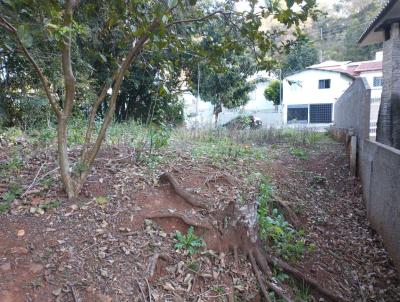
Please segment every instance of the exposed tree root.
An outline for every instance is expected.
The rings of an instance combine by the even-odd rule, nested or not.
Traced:
[[[170,173],[166,172],[159,177],[161,181],[170,183],[176,194],[185,200],[185,201],[193,206],[205,209],[208,209],[208,206],[201,201],[198,197],[188,192],[188,191],[181,187],[177,181]]]
[[[257,210],[255,206],[250,204],[250,205],[240,206],[234,205],[230,229],[223,236],[222,240],[231,240],[231,233],[235,234],[238,239],[236,247],[247,253],[249,257],[256,277],[263,295],[268,292],[268,288],[286,301],[292,301],[284,293],[281,288],[270,281],[272,277],[272,273],[270,265],[278,265],[287,273],[291,275],[296,279],[308,284],[312,288],[323,296],[334,302],[341,302],[346,301],[341,297],[340,297],[331,291],[321,286],[317,281],[301,272],[282,260],[265,253],[263,251],[260,247],[260,242],[258,238],[257,214]],[[267,277],[267,281],[262,278],[262,272]],[[235,250],[235,243],[231,245]],[[264,298],[268,300],[269,296]]]
[[[267,302],[271,302],[269,295],[268,290],[265,285],[261,272],[258,267],[252,253],[249,253],[249,257],[255,274],[257,281],[260,287],[261,291],[264,296],[264,297]]]
[[[168,210],[164,210],[160,211],[156,211],[145,214],[145,217],[150,219],[155,218],[177,218],[182,220],[182,221],[188,225],[192,226],[206,229],[210,230],[213,228],[211,224],[207,221],[200,220],[200,219],[194,216],[190,216],[186,214],[179,212],[171,212]]]
[[[239,184],[239,182],[237,179],[230,175],[226,173],[217,173],[212,176],[207,178],[204,183],[204,185],[208,188],[210,188],[210,183],[215,183],[219,181],[219,180],[226,183],[227,185],[234,186]]]
[[[157,265],[159,259],[162,259],[168,262],[171,262],[171,258],[166,254],[155,253],[150,259],[148,267],[147,266],[146,276],[151,280],[153,279]]]
[[[279,285],[272,282],[272,273],[271,266],[274,265],[280,266],[285,272],[293,276],[294,278],[307,284],[318,293],[333,302],[344,302],[345,300],[331,291],[321,286],[316,280],[281,260],[268,254],[264,254],[258,235],[257,210],[257,204],[253,203],[240,206],[233,202],[226,210],[226,214],[225,218],[229,220],[229,225],[227,229],[221,230],[221,242],[227,242],[234,253],[235,262],[238,262],[238,248],[248,255],[256,278],[262,293],[266,301],[271,301],[268,292],[270,290],[276,293],[276,295],[288,302],[292,301],[285,293]],[[183,213],[166,211],[158,211],[147,214],[147,218],[165,218],[172,217],[179,218],[189,225],[210,230],[214,229],[210,223],[193,216],[189,216]],[[190,204],[197,207],[206,208],[206,206],[194,196],[181,187],[172,175],[165,173],[159,179],[169,182],[172,186],[177,194]],[[300,226],[300,221],[297,216],[290,208],[287,203],[276,197],[277,205],[283,210],[286,215],[288,220],[296,227]],[[156,262],[159,256],[155,256],[153,261]],[[153,271],[156,264],[151,264],[154,266]]]
[[[297,279],[298,280],[304,282],[308,284],[315,290],[324,296],[328,298],[333,301],[344,302],[345,300],[341,297],[337,296],[336,294],[331,291],[327,289],[322,287],[315,279],[306,275],[297,269],[293,267],[287,263],[275,257],[269,255],[265,255],[266,260],[272,265],[277,265],[281,267],[285,272],[291,275]]]

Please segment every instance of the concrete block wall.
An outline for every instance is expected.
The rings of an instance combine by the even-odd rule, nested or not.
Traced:
[[[400,150],[375,142],[369,140],[370,104],[370,99],[371,91],[365,80],[361,78],[357,78],[347,91],[343,94],[335,105],[335,109],[334,126],[332,130],[334,137],[341,141],[346,145],[348,151],[350,166],[354,165],[354,138],[357,137],[357,175],[361,178],[363,189],[363,196],[366,206],[369,220],[372,226],[383,238],[385,246],[392,258],[400,274]]]
[[[351,129],[358,139],[358,144],[361,146],[364,140],[369,138],[370,116],[370,108],[371,90],[365,78],[356,78],[352,85],[348,88],[335,104],[334,112],[334,127],[340,129]]]
[[[399,272],[400,272],[400,168],[400,150],[379,143],[366,140],[363,145],[363,149],[360,154],[359,167],[360,174],[363,186],[363,197],[367,208],[368,218],[372,226],[383,238],[385,246],[392,258]]]

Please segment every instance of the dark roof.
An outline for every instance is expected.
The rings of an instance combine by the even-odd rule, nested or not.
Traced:
[[[368,27],[361,36],[358,42],[360,44],[366,37],[374,28],[380,21],[390,10],[397,2],[399,0],[389,0],[384,6],[380,12],[373,20]]]

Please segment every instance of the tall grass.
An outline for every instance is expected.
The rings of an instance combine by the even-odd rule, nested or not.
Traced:
[[[312,145],[328,136],[324,133],[318,132],[308,129],[284,128],[266,128],[242,130],[230,130],[223,128],[219,128],[215,129],[198,129],[194,130],[180,129],[176,131],[175,136],[179,139],[187,141],[212,142],[219,142],[228,138],[237,143],[244,144],[258,145],[259,146],[273,144]]]

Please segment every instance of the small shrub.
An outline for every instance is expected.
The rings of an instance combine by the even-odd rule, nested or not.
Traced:
[[[199,263],[197,261],[191,260],[193,261],[189,261],[186,265],[189,270],[196,272],[199,270]]]
[[[272,194],[272,186],[268,183],[262,183],[260,187],[260,192],[258,210],[258,216],[259,230],[261,239],[268,240],[279,255],[288,260],[294,260],[299,258],[304,254],[306,247],[304,239],[303,240],[304,234],[302,231],[296,231],[285,219],[278,209],[274,207],[271,200]]]
[[[60,207],[61,203],[61,201],[57,199],[55,200],[53,200],[49,202],[39,205],[39,209],[40,208],[44,210],[53,209]]]
[[[23,162],[20,156],[16,153],[14,153],[11,159],[7,162],[1,165],[6,169],[12,171],[16,171],[22,168],[23,166]]]
[[[97,204],[101,206],[105,206],[109,201],[109,199],[105,196],[99,196],[95,198]]]
[[[10,203],[9,202],[1,203],[0,201],[0,214],[3,213],[5,213],[9,211],[11,207]]]
[[[183,249],[188,251],[189,255],[192,255],[198,253],[200,248],[205,246],[205,243],[202,238],[195,235],[194,232],[194,228],[190,226],[186,235],[183,235],[181,232],[177,231],[175,237],[178,241],[175,245],[176,250],[177,249]]]
[[[15,184],[11,184],[9,187],[9,190],[1,195],[1,197],[4,201],[9,202],[11,202],[17,198],[22,194],[22,189],[19,185]]]
[[[299,148],[291,148],[290,150],[290,154],[299,158],[299,159],[306,160],[307,160],[309,156],[306,150]]]

